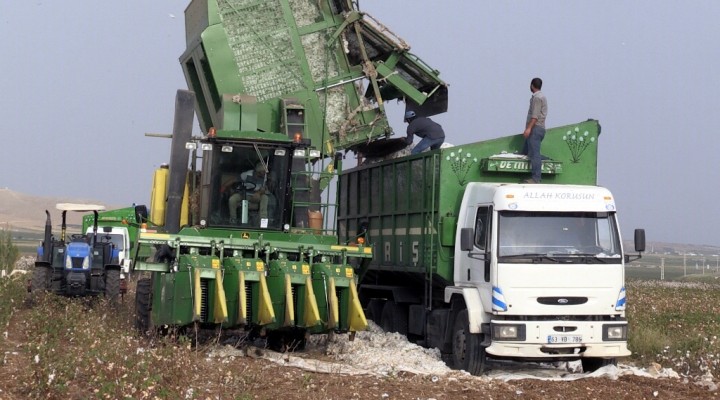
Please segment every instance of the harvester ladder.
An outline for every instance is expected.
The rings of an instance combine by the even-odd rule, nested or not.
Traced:
[[[437,268],[437,258],[434,253],[436,237],[440,227],[436,227],[436,198],[435,194],[440,192],[436,187],[439,184],[437,170],[438,172],[439,154],[434,154],[431,158],[431,170],[432,182],[430,211],[427,216],[428,220],[427,227],[429,231],[424,236],[429,242],[428,248],[430,257],[429,262],[429,268],[426,269],[425,284],[425,290],[426,310],[430,311],[432,309],[433,293],[433,278],[434,272]]]

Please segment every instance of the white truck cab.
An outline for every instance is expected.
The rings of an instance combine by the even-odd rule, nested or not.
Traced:
[[[128,229],[125,227],[108,227],[98,226],[98,237],[108,236],[110,240],[115,246],[118,249],[119,253],[118,257],[121,268],[121,278],[125,278],[130,271],[131,265],[130,239]],[[86,233],[91,235],[93,228],[89,227]]]
[[[591,370],[631,354],[627,346],[627,321],[625,317],[624,254],[616,214],[615,200],[609,190],[595,186],[468,183],[459,213],[455,252],[454,285],[446,288],[445,299],[461,292],[468,307],[469,330],[473,333],[483,333],[485,350],[489,356],[535,360],[582,359],[584,368]]]

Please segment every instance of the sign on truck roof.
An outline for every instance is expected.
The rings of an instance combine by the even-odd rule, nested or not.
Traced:
[[[494,202],[498,210],[539,211],[551,210],[556,211],[586,211],[603,212],[616,211],[615,201],[610,191],[606,188],[594,186],[529,184],[502,184],[497,186],[494,198]],[[472,183],[467,186],[484,185],[479,183]]]

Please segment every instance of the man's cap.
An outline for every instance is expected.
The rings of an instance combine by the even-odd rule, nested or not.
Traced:
[[[407,120],[411,119],[412,118],[416,117],[416,113],[413,111],[406,111],[404,115],[404,119]]]

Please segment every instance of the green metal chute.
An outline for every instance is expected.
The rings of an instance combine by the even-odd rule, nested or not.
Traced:
[[[409,52],[409,46],[374,19],[356,10],[349,0],[270,0],[258,1],[236,0],[194,0],[186,11],[187,49],[180,60],[189,86],[197,95],[197,113],[204,133],[211,127],[224,131],[246,131],[279,132],[291,137],[297,132],[285,118],[287,101],[291,99],[304,115],[302,134],[326,154],[388,136],[390,129],[383,108],[384,101],[398,99],[406,101],[407,107],[425,116],[447,111],[447,86],[439,77],[438,73]]]

